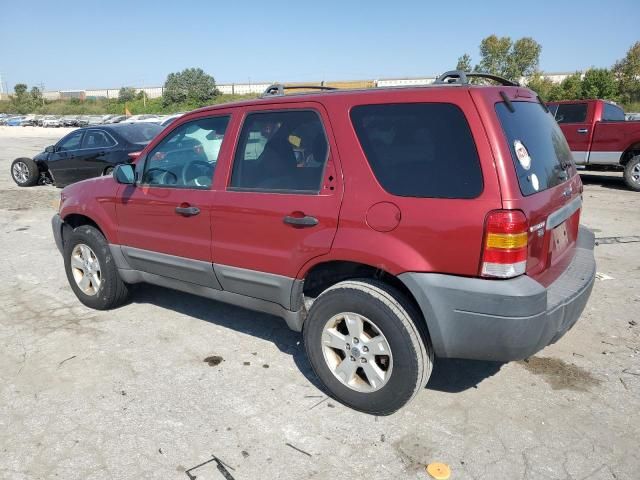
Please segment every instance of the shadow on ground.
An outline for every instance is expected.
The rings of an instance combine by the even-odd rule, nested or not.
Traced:
[[[290,330],[282,319],[266,314],[256,312],[197,296],[160,287],[143,284],[138,284],[133,292],[132,302],[142,304],[151,304],[240,332],[270,341],[282,352],[291,355],[298,369],[313,385],[323,391],[322,386],[314,373],[306,355],[301,334]],[[452,359],[436,359],[434,369],[426,389],[452,393],[461,392],[470,388],[474,388],[483,380],[497,373],[501,369],[502,363]]]
[[[617,190],[629,190],[625,183],[621,172],[617,175],[610,175],[600,174],[599,172],[587,171],[589,172],[580,171],[580,175],[582,182],[586,185],[597,185],[606,188]]]

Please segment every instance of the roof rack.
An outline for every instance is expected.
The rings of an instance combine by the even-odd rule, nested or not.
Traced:
[[[435,80],[434,84],[460,84],[465,85],[469,84],[469,78],[484,78],[492,80],[504,86],[520,86],[519,82],[512,81],[496,75],[478,72],[466,72],[458,70],[454,70],[443,73]]]
[[[295,85],[287,86],[283,84],[272,84],[262,93],[261,98],[272,96],[281,96],[285,94],[285,90],[298,90],[302,89],[307,90],[337,90],[337,88],[321,85]]]

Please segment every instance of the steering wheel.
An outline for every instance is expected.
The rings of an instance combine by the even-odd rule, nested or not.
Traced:
[[[182,180],[184,185],[194,185],[198,187],[209,187],[211,183],[213,171],[213,164],[200,160],[189,162],[184,165],[181,172]],[[206,177],[206,181],[204,181],[202,177]]]
[[[146,171],[145,175],[147,182],[151,185],[173,185],[177,184],[178,180],[178,176],[174,173],[168,170],[159,167],[155,167],[150,169]]]

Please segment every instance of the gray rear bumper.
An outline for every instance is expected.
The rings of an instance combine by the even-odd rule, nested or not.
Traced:
[[[557,340],[572,327],[580,316],[589,298],[595,277],[594,236],[587,228],[580,227],[574,258],[565,271],[547,289],[527,275],[508,280],[491,280],[425,273],[406,273],[399,276],[415,297],[425,317],[435,352],[439,357],[485,360],[506,361],[522,359],[528,357]]]

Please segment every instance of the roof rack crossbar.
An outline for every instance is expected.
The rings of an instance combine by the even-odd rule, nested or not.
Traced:
[[[283,84],[273,84],[266,88],[261,97],[275,96],[280,95],[284,95],[286,90],[298,90],[302,89],[307,90],[337,90],[337,87],[332,87],[321,85],[292,85],[288,86]]]
[[[469,84],[469,78],[484,78],[492,80],[504,86],[520,86],[519,83],[493,74],[478,72],[466,72],[458,70],[452,70],[444,73],[437,78],[434,83],[437,84],[462,84],[464,85]]]

